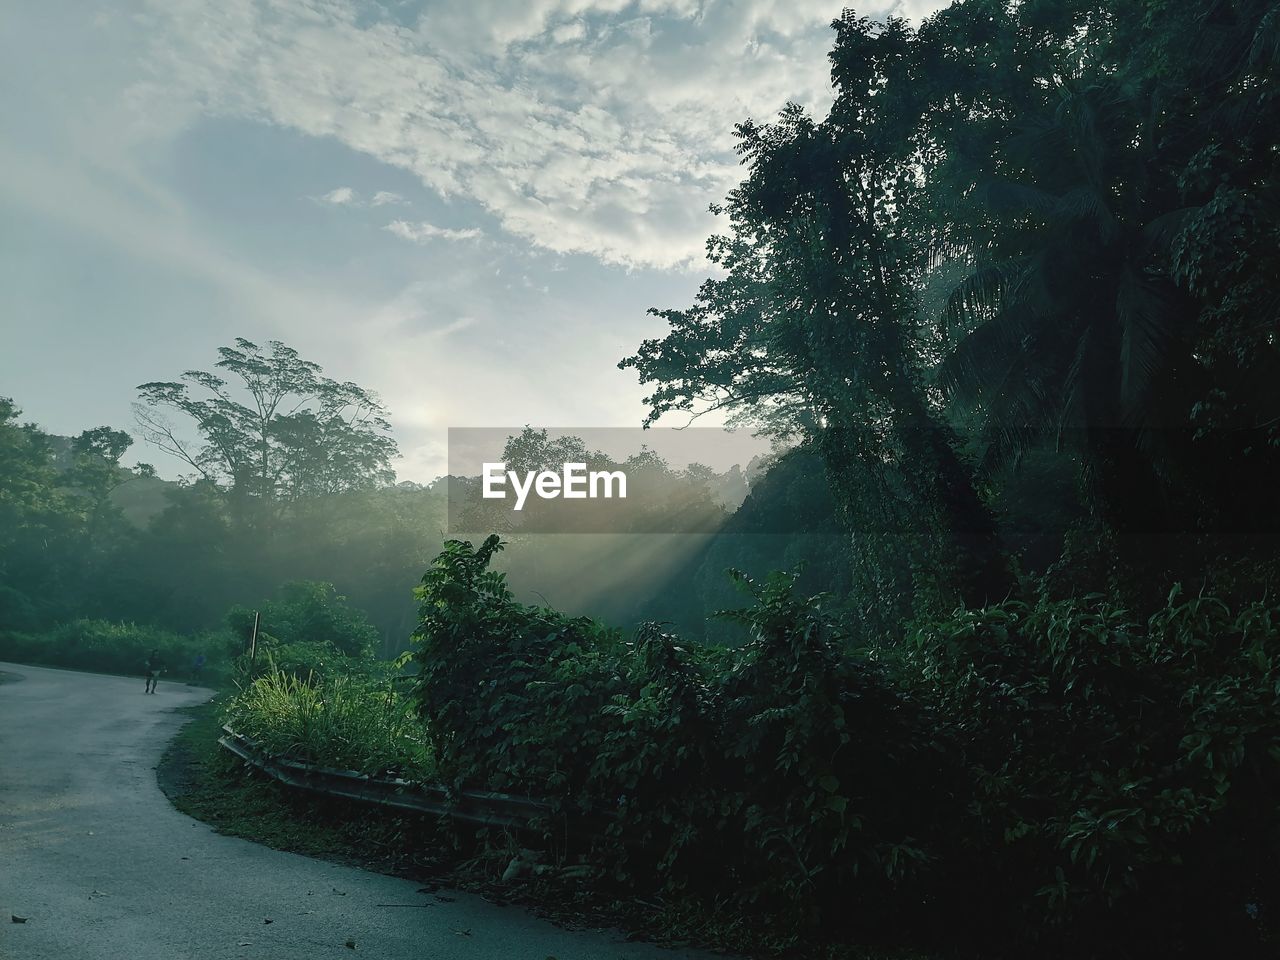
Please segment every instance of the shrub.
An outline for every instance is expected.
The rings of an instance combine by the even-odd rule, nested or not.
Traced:
[[[621,636],[585,618],[568,618],[552,610],[516,604],[506,587],[504,575],[487,569],[490,559],[502,546],[495,535],[474,552],[469,543],[449,541],[417,588],[422,619],[414,635],[418,645],[412,657],[419,668],[412,687],[419,710],[428,721],[429,735],[443,776],[460,783],[482,783],[491,788],[571,794],[581,783],[583,771],[563,759],[576,753],[589,754],[603,736],[595,719],[612,694],[611,668],[621,642]]]
[[[948,753],[964,762],[968,800],[952,831],[950,902],[971,919],[981,915],[1004,930],[1018,923],[1026,934],[1051,926],[1059,943],[1070,933],[1084,943],[1105,941],[1138,949],[1184,948],[1212,930],[1214,947],[1256,940],[1267,909],[1276,910],[1280,771],[1280,610],[1255,602],[1235,611],[1211,597],[1184,598],[1176,588],[1163,608],[1145,622],[1100,596],[1028,604],[1016,602],[957,614],[923,629],[915,639],[924,680],[942,718]],[[978,901],[963,896],[965,889],[982,892]]]
[[[0,658],[85,670],[140,676],[151,650],[158,650],[170,679],[187,680],[196,655],[204,654],[207,659],[204,675],[206,681],[215,682],[227,676],[236,644],[229,635],[218,633],[182,635],[145,625],[99,620],[81,619],[62,624],[43,634],[0,633]]]
[[[815,920],[836,905],[869,923],[886,918],[887,889],[907,881],[927,856],[915,832],[926,750],[914,706],[876,662],[847,653],[848,643],[819,597],[805,602],[792,596],[793,578],[779,576],[762,585],[740,578],[757,602],[754,609],[734,615],[752,637],[738,649],[715,651],[685,647],[655,624],[642,629],[632,644],[597,623],[514,602],[502,575],[486,568],[501,544],[495,535],[475,550],[470,543],[450,541],[422,580],[414,691],[444,775],[466,785],[537,792],[567,811],[607,818],[609,841],[596,849],[603,866],[619,878],[654,879],[676,888],[707,881],[743,906]],[[847,899],[856,883],[860,899]]]
[[[338,594],[333,584],[311,581],[294,581],[281,586],[276,599],[266,601],[260,605],[260,637],[264,632],[279,645],[302,643],[328,645],[347,657],[370,657],[377,648],[379,634],[363,611],[350,605],[345,597]],[[254,611],[238,606],[227,613],[227,624],[247,646],[253,628]]]

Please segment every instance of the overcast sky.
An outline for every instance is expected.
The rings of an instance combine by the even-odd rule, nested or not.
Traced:
[[[43,0],[10,4],[0,23],[0,389],[48,431],[69,434],[104,423],[130,430],[135,385],[210,366],[231,338],[282,339],[334,376],[376,390],[388,404],[401,448],[400,479],[428,480],[443,471],[448,426],[633,426],[644,415],[641,386],[614,364],[662,327],[645,308],[687,305],[706,270],[701,251],[715,223],[705,210],[739,179],[731,128],[745,117],[768,120],[790,99],[822,115],[830,102],[827,53],[842,0],[472,0],[466,2],[171,0],[103,5]],[[939,4],[881,2],[860,13],[918,15]],[[155,461],[171,477],[179,471],[139,445],[128,458]]]

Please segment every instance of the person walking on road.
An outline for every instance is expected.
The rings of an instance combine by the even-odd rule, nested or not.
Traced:
[[[197,683],[201,680],[206,658],[204,654],[200,653],[195,657],[192,668],[192,683]]]
[[[163,661],[160,656],[158,650],[152,650],[146,662],[145,669],[145,692],[150,694],[156,692],[156,687],[160,674],[163,669]]]

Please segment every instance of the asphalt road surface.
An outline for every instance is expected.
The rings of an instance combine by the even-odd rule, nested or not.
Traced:
[[[156,784],[155,767],[182,719],[173,708],[202,702],[209,692],[162,680],[157,695],[144,695],[142,681],[1,663],[0,670],[22,679],[0,683],[0,958],[7,960],[229,960],[248,958],[275,960],[370,957],[388,960],[677,960],[701,955],[624,941],[617,933],[564,931],[516,907],[500,907],[461,892],[451,904],[417,892],[420,884],[281,852],[220,834],[174,810]]]

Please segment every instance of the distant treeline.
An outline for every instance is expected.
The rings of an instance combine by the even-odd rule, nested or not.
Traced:
[[[310,435],[291,420],[267,422],[244,406],[233,431],[229,388],[208,374],[191,374],[191,384],[204,384],[216,401],[203,406],[186,401],[190,434],[207,438],[204,448],[180,443],[181,431],[146,407],[139,418],[143,434],[199,468],[183,481],[161,480],[146,463],[129,469],[119,463],[134,441],[128,432],[101,426],[71,438],[48,434],[22,418],[12,400],[0,403],[0,630],[35,635],[59,625],[84,620],[137,624],[167,633],[190,634],[222,628],[229,607],[259,607],[291,581],[327,583],[367,616],[378,633],[374,648],[386,657],[405,648],[415,623],[413,589],[446,538],[450,477],[425,485],[394,482],[388,466],[365,461],[341,470],[326,460],[331,443],[349,451],[340,428],[317,426]],[[830,557],[830,545],[815,551],[805,544],[835,535],[820,461],[805,460],[807,517],[782,519],[786,504],[762,505],[758,494],[738,516],[726,503],[748,491],[748,475],[735,468],[722,476],[696,464],[679,470],[648,454],[624,465],[660,491],[638,515],[622,503],[615,516],[618,532],[581,535],[514,533],[504,567],[523,598],[602,618],[628,628],[646,619],[678,619],[691,636],[703,636],[703,620],[722,601],[733,602],[724,570],[738,565],[759,573],[807,558]],[[247,396],[305,394],[318,371],[306,365],[299,380],[297,354],[280,344],[272,345],[272,362],[244,340],[224,353],[236,364],[251,352],[275,372],[246,371],[243,386]],[[754,537],[635,532],[634,526],[668,526],[654,510],[682,516],[696,511],[712,530],[768,531],[770,509],[780,524],[777,536]],[[559,463],[567,453],[543,431],[527,429],[507,442],[512,463]],[[814,584],[837,588],[840,576],[821,575]],[[749,474],[759,480],[769,464],[754,464]],[[166,397],[186,397],[169,383]],[[529,511],[557,509],[541,501]]]

